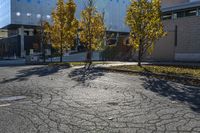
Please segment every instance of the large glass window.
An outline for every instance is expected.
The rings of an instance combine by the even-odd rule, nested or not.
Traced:
[[[176,13],[177,14],[177,18],[180,18],[185,16],[185,12],[184,11],[181,11]]]
[[[197,9],[192,9],[190,10],[186,10],[185,12],[185,16],[196,16],[197,14]]]
[[[163,14],[162,18],[163,20],[167,20],[172,19],[172,13],[166,13],[164,14]]]
[[[164,20],[171,19],[173,19],[171,18],[176,19],[184,17],[195,16],[200,16],[200,8],[198,9],[199,8],[195,8],[191,9],[187,9],[179,11],[174,11],[173,13],[171,12],[163,13],[162,17],[163,19]]]

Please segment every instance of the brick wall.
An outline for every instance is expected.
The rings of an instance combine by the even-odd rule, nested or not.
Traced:
[[[171,60],[169,61],[175,60],[175,58],[177,54],[181,55],[182,54],[187,57],[182,57],[186,59],[184,60],[189,61],[195,61],[199,60],[200,62],[200,58],[198,59],[194,59],[197,58],[198,58],[198,53],[200,57],[200,17],[198,16],[193,16],[191,17],[179,18],[175,20],[165,20],[164,23],[165,29],[167,32],[168,33],[166,37],[164,37],[157,42],[154,50],[153,57],[154,59],[159,60]],[[175,27],[177,24],[177,46],[175,46]],[[196,57],[189,57],[187,56],[192,56],[195,55]]]

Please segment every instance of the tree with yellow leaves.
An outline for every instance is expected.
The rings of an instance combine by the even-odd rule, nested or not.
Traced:
[[[56,9],[52,12],[52,24],[49,24],[46,29],[46,32],[50,33],[51,42],[54,48],[59,50],[60,56],[60,62],[62,62],[63,52],[70,49],[74,44],[74,41],[76,37],[78,28],[78,21],[75,17],[76,7],[74,0],[68,0],[67,4],[66,2],[65,4],[64,0],[58,0]]]
[[[44,30],[47,28],[48,24],[48,22],[42,19],[41,19],[39,23],[39,27],[36,29],[37,33],[36,35],[36,39],[41,45],[42,50],[41,48],[41,50],[43,58],[43,63],[47,62],[46,61],[46,57],[45,53],[46,55],[45,51],[46,47],[48,44],[50,40],[49,33]]]
[[[81,12],[80,29],[80,39],[81,41],[85,46],[87,50],[86,64],[87,63],[89,63],[89,68],[92,62],[92,55],[93,51],[98,49],[101,47],[101,43],[104,37],[106,28],[105,27],[104,22],[103,15],[97,11],[95,6],[94,4],[94,0],[87,0],[86,6],[84,10]]]
[[[141,62],[144,55],[148,53],[149,53],[150,55],[153,50],[155,42],[161,37],[163,37],[165,34],[163,27],[163,24],[161,18],[161,1],[159,0],[150,0],[152,1],[146,0],[131,0],[131,3],[127,10],[126,20],[126,24],[128,25],[130,29],[130,33],[129,42],[133,49],[138,52],[138,66],[141,66]]]

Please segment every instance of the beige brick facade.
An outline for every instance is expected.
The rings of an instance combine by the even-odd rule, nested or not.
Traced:
[[[190,17],[186,17],[180,18],[173,20],[164,20],[164,22],[165,30],[166,30],[168,34],[157,42],[153,55],[153,58],[156,60],[161,60],[172,61],[176,60],[181,61],[200,61],[200,16],[192,16]],[[177,46],[175,46],[175,27],[177,24]]]

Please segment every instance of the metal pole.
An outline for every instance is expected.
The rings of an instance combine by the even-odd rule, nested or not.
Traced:
[[[178,44],[178,39],[177,41],[178,37],[178,27],[179,26],[175,25],[175,33],[174,46],[176,47]]]

